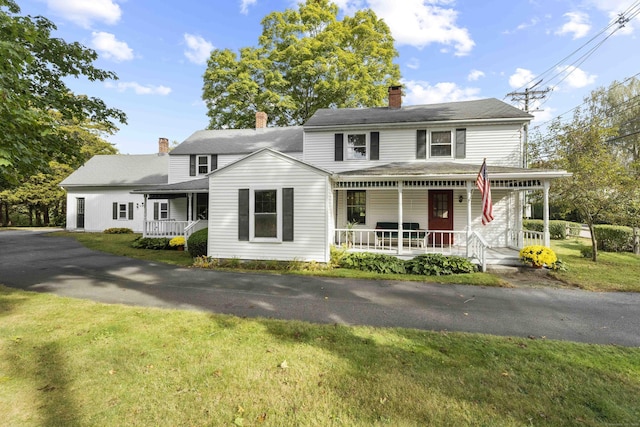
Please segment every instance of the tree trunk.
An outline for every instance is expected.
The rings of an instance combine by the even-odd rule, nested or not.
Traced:
[[[33,226],[33,218],[34,210],[32,206],[30,204],[29,207],[29,226]]]
[[[45,226],[50,226],[50,219],[49,210],[49,206],[45,206],[43,209],[43,222]]]
[[[636,255],[640,255],[640,228],[638,227],[633,227],[633,253]]]
[[[591,222],[587,223],[591,237],[592,245],[592,260],[593,262],[597,262],[597,241],[594,230],[593,224]]]

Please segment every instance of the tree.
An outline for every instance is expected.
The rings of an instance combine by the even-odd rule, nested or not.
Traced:
[[[15,184],[23,177],[46,170],[51,161],[69,164],[76,162],[79,155],[76,145],[70,144],[62,126],[73,121],[81,122],[87,120],[93,123],[99,123],[111,130],[116,130],[114,120],[126,124],[126,116],[122,111],[107,107],[101,99],[72,93],[64,82],[64,78],[84,76],[91,81],[101,81],[118,78],[112,73],[92,66],[98,54],[76,42],[68,43],[51,35],[57,26],[44,17],[19,16],[20,9],[13,0],[0,0],[0,92],[0,133],[2,140],[0,147],[0,189],[6,188],[11,184]]]
[[[398,55],[388,26],[370,10],[360,10],[353,17],[345,16],[341,22],[337,18],[339,8],[328,0],[307,0],[296,10],[290,9],[269,14],[262,21],[263,30],[256,47],[241,47],[239,55],[228,49],[217,49],[212,52],[204,75],[203,98],[207,105],[211,128],[252,128],[255,124],[255,112],[267,111],[270,124],[280,126],[303,124],[319,108],[371,107],[384,105],[388,87],[399,82],[400,76],[399,67],[392,61]]]

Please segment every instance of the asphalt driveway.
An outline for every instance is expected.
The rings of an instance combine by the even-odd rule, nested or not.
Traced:
[[[640,293],[597,293],[572,290],[544,288],[487,288],[459,285],[440,285],[409,282],[354,280],[266,274],[224,272],[182,268],[120,257],[86,249],[72,238],[46,236],[42,231],[0,230],[0,284],[16,288],[108,303],[195,310],[244,316],[302,320],[311,322],[410,328],[519,336],[640,347]]]

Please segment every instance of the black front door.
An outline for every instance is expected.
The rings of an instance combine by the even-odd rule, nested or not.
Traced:
[[[77,198],[77,221],[76,228],[80,229],[84,229],[85,223],[85,198]]]

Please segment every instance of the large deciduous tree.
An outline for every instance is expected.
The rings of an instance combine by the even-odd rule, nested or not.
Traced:
[[[93,63],[97,57],[96,52],[76,42],[69,43],[51,35],[57,26],[44,17],[19,16],[20,10],[14,0],[0,0],[0,139],[0,189],[17,183],[19,179],[46,170],[52,160],[72,165],[79,154],[77,144],[70,144],[66,134],[62,128],[66,123],[89,121],[102,124],[111,130],[115,129],[115,121],[125,124],[126,118],[122,111],[107,107],[103,101],[97,98],[72,93],[65,83],[64,78],[85,76],[90,82],[117,78],[115,74],[95,67]]]
[[[255,124],[255,112],[267,111],[270,124],[280,126],[303,124],[318,108],[377,106],[385,104],[388,86],[399,83],[400,75],[399,68],[393,61],[397,54],[388,26],[370,10],[361,10],[338,21],[338,7],[327,0],[308,0],[297,8],[269,14],[262,21],[263,30],[256,47],[240,48],[239,55],[228,49],[217,49],[212,52],[204,75],[203,98],[207,105],[211,128],[252,128]]]

